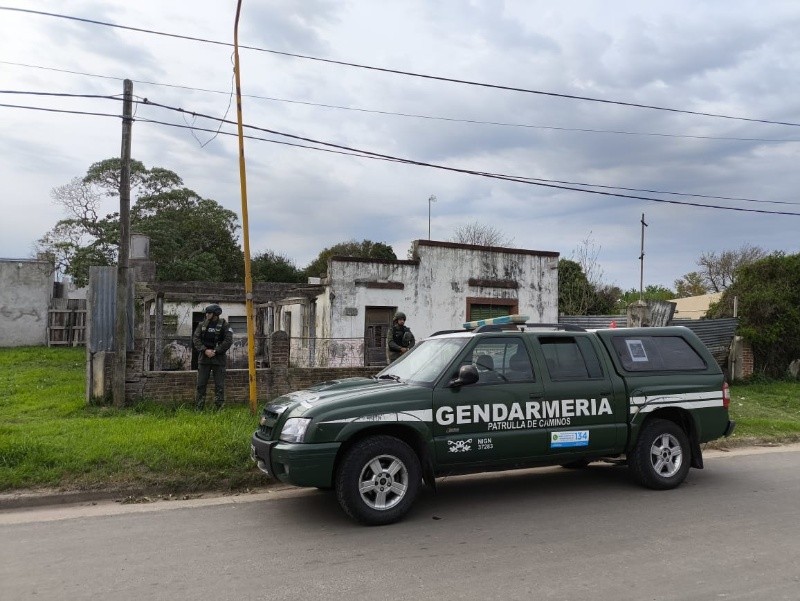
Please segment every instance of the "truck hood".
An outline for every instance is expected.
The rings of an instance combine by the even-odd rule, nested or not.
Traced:
[[[320,383],[306,389],[292,392],[277,398],[267,404],[265,411],[280,415],[285,413],[297,417],[303,416],[310,412],[316,413],[315,409],[327,409],[336,406],[359,406],[363,404],[374,404],[379,403],[383,400],[388,401],[413,390],[419,390],[421,387],[407,383],[384,379],[378,380],[370,378],[354,377],[332,380]]]

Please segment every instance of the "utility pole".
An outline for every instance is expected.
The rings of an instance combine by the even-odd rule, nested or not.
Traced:
[[[123,109],[120,180],[119,190],[120,202],[120,236],[118,256],[116,296],[115,344],[116,350],[112,386],[113,405],[122,408],[125,404],[125,392],[128,334],[128,309],[129,287],[128,283],[130,244],[130,182],[132,123],[132,82],[126,78],[123,85]]]
[[[428,240],[432,239],[431,238],[431,204],[437,201],[436,195],[430,195],[428,199],[428,209],[429,207],[428,216]]]
[[[640,304],[643,300],[643,279],[644,245],[644,237],[645,229],[648,225],[645,221],[645,216],[642,212],[641,223],[641,235],[640,262],[640,294],[639,298]]]
[[[234,34],[234,62],[239,150],[240,181],[242,212],[243,242],[245,278],[245,296],[248,343],[249,402],[251,414],[255,415],[257,411],[257,386],[255,366],[255,332],[250,253],[246,174],[244,148],[241,85],[238,39],[238,29],[242,0],[238,0],[235,19]]]

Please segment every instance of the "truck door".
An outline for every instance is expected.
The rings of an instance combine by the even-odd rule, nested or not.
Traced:
[[[619,452],[625,445],[628,404],[621,381],[615,384],[615,377],[605,370],[598,354],[598,349],[591,335],[553,333],[536,337],[545,364],[543,368],[544,390],[541,407],[541,423],[548,431],[547,449],[549,455],[582,455],[587,453],[604,453]]]
[[[539,427],[530,414],[530,402],[542,396],[542,382],[533,365],[530,353],[522,337],[506,336],[477,338],[475,343],[466,347],[457,366],[473,364],[479,372],[479,381],[473,384],[457,387],[447,387],[449,378],[437,385],[433,393],[434,439],[437,462],[441,466],[470,464],[483,465],[499,464],[546,455],[547,432]]]

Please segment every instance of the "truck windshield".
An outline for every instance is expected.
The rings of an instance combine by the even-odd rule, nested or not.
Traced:
[[[396,361],[377,374],[375,378],[395,379],[412,382],[419,384],[432,384],[437,380],[441,373],[452,361],[464,346],[469,339],[465,337],[457,338],[434,338],[422,341]]]

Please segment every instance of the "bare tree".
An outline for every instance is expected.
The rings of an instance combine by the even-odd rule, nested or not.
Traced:
[[[592,239],[592,234],[591,230],[571,254],[571,259],[580,265],[585,276],[589,284],[595,289],[603,286],[603,279],[604,273],[598,262],[598,256],[602,247]]]
[[[491,225],[475,221],[454,228],[450,241],[463,244],[486,246],[505,247],[513,247],[514,243],[513,238],[508,238],[498,229]]]
[[[581,315],[598,315],[615,313],[617,304],[622,294],[618,286],[604,282],[604,273],[599,263],[598,258],[602,247],[593,240],[591,230],[571,254],[571,259],[560,259],[559,264],[559,310],[562,314]]]
[[[762,248],[744,244],[739,249],[724,251],[719,254],[713,252],[705,253],[698,259],[697,264],[700,268],[700,274],[705,285],[710,292],[722,292],[735,282],[736,272],[741,266],[750,264],[766,257],[767,253]]]

